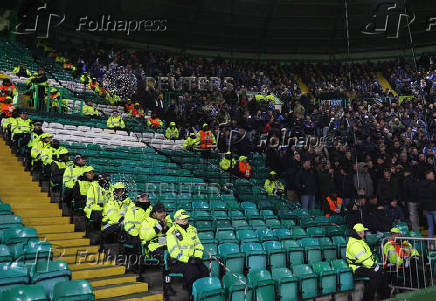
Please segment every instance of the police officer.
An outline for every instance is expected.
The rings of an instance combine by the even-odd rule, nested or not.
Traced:
[[[96,230],[100,231],[100,227],[103,215],[103,207],[113,196],[113,187],[110,183],[110,176],[104,172],[97,177],[97,182],[93,182],[89,188],[87,194],[86,207],[84,208],[84,212],[88,220],[87,227],[87,234]]]
[[[87,166],[84,170],[83,176],[79,176],[75,184],[74,183],[73,191],[74,209],[79,209],[84,208],[87,200],[87,193],[93,182],[97,182],[94,179],[94,168],[90,166]]]
[[[126,233],[126,238],[125,243],[133,247],[128,250],[133,254],[142,254],[141,243],[139,235],[141,227],[142,222],[149,216],[150,212],[148,209],[151,208],[148,198],[148,195],[145,193],[139,193],[136,198],[136,202],[129,205],[127,209],[126,213],[124,217],[124,230]]]
[[[360,222],[354,225],[347,244],[346,253],[346,259],[348,264],[352,269],[356,277],[369,277],[370,279],[365,289],[364,296],[364,301],[370,301],[374,300],[375,291],[378,291],[381,299],[389,298],[388,277],[380,267],[377,262],[375,257],[372,253],[370,248],[364,240],[365,232],[363,231],[368,230]]]
[[[271,171],[268,178],[266,180],[264,184],[264,187],[268,195],[276,195],[281,194],[285,192],[285,187],[282,182],[278,179],[277,174],[275,171]]]
[[[71,212],[72,200],[73,197],[72,192],[74,185],[78,178],[78,177],[82,176],[86,168],[86,160],[83,155],[78,154],[75,157],[72,165],[69,165],[65,170],[63,177],[63,184],[64,188],[63,195],[63,203],[65,203],[69,212]]]
[[[11,124],[11,128],[13,144],[13,150],[18,152],[18,148],[22,146],[27,146],[27,144],[30,138],[30,133],[32,132],[33,128],[32,122],[28,117],[28,115],[26,111],[21,112],[19,119],[18,117],[15,122]]]
[[[166,129],[165,134],[165,138],[169,140],[175,140],[179,139],[179,131],[176,126],[175,122],[170,122],[170,126]]]
[[[37,171],[41,169],[42,165],[41,157],[45,148],[50,147],[51,143],[53,139],[53,135],[50,133],[43,133],[39,138],[39,140],[35,143],[33,145],[31,149],[30,156],[31,154],[31,165],[32,171]]]
[[[113,187],[113,198],[108,201],[103,207],[103,215],[101,229],[102,233],[102,237],[101,241],[100,250],[103,250],[103,243],[107,243],[111,242],[118,241],[118,235],[120,231],[120,226],[124,219],[124,216],[127,209],[132,202],[130,198],[128,197],[124,183],[118,181]]]
[[[50,174],[51,180],[50,185],[53,193],[55,191],[60,191],[62,184],[63,175],[67,166],[72,164],[73,163],[69,161],[70,156],[69,152],[66,148],[62,147],[60,147],[57,160],[52,161],[50,168]]]
[[[125,123],[124,121],[117,111],[114,111],[112,116],[109,117],[107,121],[107,126],[109,129],[120,130],[125,129]]]
[[[232,159],[232,154],[229,150],[221,160],[219,163],[220,168],[224,171],[231,171],[236,165],[236,161],[233,157]]]
[[[190,133],[188,137],[185,141],[183,145],[183,148],[190,151],[194,151],[195,146],[198,144],[197,137],[196,139],[196,134],[192,132],[193,133]]]
[[[170,257],[171,271],[177,273],[183,273],[184,287],[191,293],[192,289],[192,285],[197,279],[209,276],[209,271],[202,261],[203,252],[204,248],[199,239],[196,228],[189,224],[189,216],[184,209],[180,209],[174,215],[174,222],[171,228],[167,232],[166,236],[167,242],[167,247]]]
[[[141,241],[147,253],[151,257],[159,259],[162,264],[164,260],[164,253],[167,248],[166,241],[166,233],[172,225],[171,220],[166,214],[165,205],[159,202],[153,206],[149,217],[146,218],[141,225],[140,236]],[[174,296],[175,292],[170,285],[169,271],[165,270],[163,266],[163,273],[162,277],[164,281],[163,285],[165,298],[169,296]],[[143,281],[142,275],[140,270],[138,281]]]
[[[33,123],[33,130],[30,135],[30,139],[27,145],[27,149],[25,153],[25,162],[26,170],[30,170],[32,158],[31,160],[31,149],[36,146],[39,141],[40,141],[41,137],[44,133],[42,129],[42,122],[38,121],[37,121]]]

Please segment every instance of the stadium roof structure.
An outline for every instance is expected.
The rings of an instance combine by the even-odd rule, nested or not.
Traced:
[[[430,0],[266,0],[171,0],[87,1],[83,0],[67,1],[60,0],[49,3],[57,10],[65,13],[65,21],[60,27],[64,31],[78,33],[82,32],[98,36],[109,37],[143,43],[187,49],[256,53],[293,54],[326,54],[347,53],[347,18],[350,52],[358,52],[410,48],[412,39],[414,47],[436,45],[436,1]],[[146,21],[141,24],[149,24],[148,31],[143,28],[127,33],[121,30],[94,30],[95,21],[101,26],[103,15],[117,21]],[[160,29],[145,22],[162,21]],[[133,29],[135,23],[130,23]]]

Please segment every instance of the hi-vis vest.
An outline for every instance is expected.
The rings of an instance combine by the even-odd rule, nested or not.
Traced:
[[[352,269],[354,273],[358,267],[363,266],[369,268],[373,267],[376,263],[375,259],[367,243],[362,239],[357,239],[353,237],[349,237],[346,250],[346,259],[348,264]]]
[[[87,198],[86,207],[83,209],[88,219],[91,217],[92,211],[102,211],[103,207],[102,206],[110,200],[113,196],[113,188],[111,184],[107,190],[100,186],[98,182],[93,182],[89,188],[87,192]]]
[[[334,212],[337,209],[339,209],[339,211],[342,207],[342,199],[339,197],[336,198],[336,200],[332,200],[329,195],[326,199],[329,205],[329,209]],[[330,214],[328,213],[324,215],[327,217],[330,217]]]
[[[188,263],[189,257],[194,256],[192,257],[202,258],[204,248],[199,239],[196,228],[191,225],[185,230],[181,226],[177,224],[173,224],[173,226],[168,230],[166,234],[167,246],[170,257],[176,260],[184,263]]]
[[[154,228],[160,221],[152,217],[148,217],[140,224],[140,231],[139,235],[142,243],[148,251],[153,252],[158,248],[166,245],[166,235],[160,231],[157,234]],[[166,224],[169,228],[172,226],[171,221],[166,218]]]
[[[200,147],[203,148],[209,148],[213,147],[214,142],[214,138],[212,133],[209,129],[209,131],[205,131],[201,130],[199,131],[200,139]]]
[[[239,161],[239,172],[244,175],[245,178],[250,178],[251,176],[251,167],[249,163],[247,162],[245,163],[241,161]]]
[[[124,217],[124,229],[129,235],[134,236],[138,236],[140,230],[141,224],[148,216],[145,210],[139,207],[136,207],[134,203],[133,203],[129,205],[129,206]]]
[[[162,123],[160,119],[158,118],[153,119],[153,118],[149,117],[151,118],[148,118],[147,123],[148,126],[158,127],[162,126]]]
[[[389,238],[387,243],[385,244],[383,249],[385,258],[384,263],[385,269],[389,265],[395,265],[399,268],[403,268],[403,258],[415,256],[419,256],[419,252],[415,249],[413,247],[408,241],[404,241],[400,243],[395,242],[393,239]]]
[[[78,178],[79,177],[83,175],[84,171],[87,167],[85,164],[85,166],[69,165],[65,170],[63,177],[63,185],[67,188],[73,188],[74,185]]]

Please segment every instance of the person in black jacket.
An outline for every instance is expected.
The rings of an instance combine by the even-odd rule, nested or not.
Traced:
[[[387,215],[385,207],[379,204],[376,196],[372,196],[368,198],[368,202],[363,208],[363,224],[368,227],[370,231],[375,232],[388,232],[392,226],[392,219]]]
[[[415,177],[412,173],[410,169],[405,169],[403,174],[404,176],[401,187],[403,192],[401,193],[402,197],[401,201],[405,201],[408,211],[408,217],[411,223],[412,229],[414,231],[419,231],[419,205],[417,195],[417,186],[419,183]]]
[[[434,226],[436,222],[436,186],[435,175],[432,170],[425,171],[425,180],[420,181],[419,188],[419,200],[425,213],[427,219],[428,227],[428,237],[433,239],[434,233]]]
[[[352,199],[356,196],[356,193],[353,180],[351,168],[342,167],[337,171],[335,173],[335,179],[336,185],[339,195],[343,198],[343,202],[344,208],[348,208],[349,204],[350,204],[352,203]]]
[[[298,173],[296,179],[296,184],[297,190],[300,194],[301,201],[303,209],[314,209],[315,207],[316,196],[318,192],[317,174],[311,167],[311,161],[305,160],[302,165],[302,169]]]
[[[295,182],[298,170],[301,168],[301,156],[296,150],[293,157],[288,160],[288,163],[285,171],[285,175],[287,191],[287,196],[289,201],[296,201],[298,200],[298,196],[296,192],[296,186]]]
[[[391,173],[389,169],[385,169],[383,175],[383,179],[382,179],[378,181],[377,190],[377,195],[379,203],[383,205],[388,205],[390,201],[394,200],[399,198],[400,189],[397,181],[391,177]]]

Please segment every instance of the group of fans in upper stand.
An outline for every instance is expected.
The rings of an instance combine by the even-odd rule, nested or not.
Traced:
[[[151,206],[147,193],[139,192],[134,202],[129,198],[125,184],[121,182],[112,184],[110,175],[104,173],[95,175],[93,166],[87,165],[86,157],[77,154],[71,162],[69,151],[64,147],[49,133],[44,133],[42,129],[42,122],[32,122],[28,117],[27,112],[15,110],[10,117],[2,119],[2,127],[4,138],[11,147],[13,152],[23,159],[27,170],[31,170],[33,175],[38,174],[41,180],[50,180],[50,194],[61,193],[59,206],[66,209],[63,213],[69,216],[76,215],[83,215],[86,219],[86,232],[88,237],[98,237],[94,242],[100,242],[100,251],[104,252],[108,243],[121,242],[125,255],[134,255],[143,260],[135,264],[134,269],[138,274],[137,281],[143,281],[144,263],[144,258],[152,258],[164,262],[164,256],[168,253],[169,269],[163,268],[164,292],[166,296],[176,295],[170,284],[169,272],[183,273],[184,286],[190,293],[194,280],[208,276],[208,270],[202,261],[204,247],[199,240],[196,228],[189,223],[189,216],[184,209],[176,211],[173,221],[166,213],[164,205],[159,202]]]

